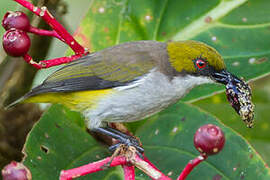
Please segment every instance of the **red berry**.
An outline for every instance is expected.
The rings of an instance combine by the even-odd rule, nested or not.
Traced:
[[[2,170],[2,174],[3,180],[31,180],[32,178],[32,176],[28,168],[23,165],[23,164],[18,162],[12,161],[11,163],[5,166]]]
[[[28,30],[30,26],[30,22],[26,14],[22,12],[18,11],[14,12],[10,11],[5,14],[3,19],[2,22],[2,26],[7,30],[11,29],[12,28],[20,29],[21,30],[26,31]]]
[[[29,36],[23,31],[15,29],[11,29],[7,31],[6,31],[4,35],[3,36],[3,47],[7,54],[11,56],[17,57],[25,55],[28,51],[30,47],[31,43]]]
[[[217,153],[221,151],[224,145],[225,141],[225,137],[223,131],[217,126],[210,124],[206,124],[208,125],[201,126],[196,132],[194,136],[194,145],[199,152],[203,155],[212,155]]]

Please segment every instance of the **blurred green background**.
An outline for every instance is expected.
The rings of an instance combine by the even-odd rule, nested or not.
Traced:
[[[42,112],[34,105],[30,106],[26,105],[22,108],[7,112],[3,108],[3,104],[18,97],[28,90],[32,84],[36,71],[27,65],[19,58],[11,58],[7,57],[0,46],[0,53],[0,113],[0,165],[2,166],[13,159],[19,161],[22,156],[21,151],[27,133]],[[218,117],[223,123],[232,128],[239,133],[249,141],[268,164],[270,164],[270,79],[269,75],[251,83],[253,94],[253,99],[256,106],[256,121],[254,129],[247,129],[239,117],[229,105],[227,101],[224,93],[217,94],[208,98],[194,102],[193,104],[205,110]],[[84,14],[88,9],[88,5],[92,2],[89,0],[64,0],[60,1],[54,0],[42,1],[37,2],[43,4],[49,7],[57,4],[54,14],[69,31],[74,32]],[[42,46],[38,45],[32,47],[31,52],[36,52],[35,57],[39,59],[50,59],[54,57],[59,57],[63,56],[68,48],[55,39],[45,43],[43,38],[32,37],[37,44],[41,42]],[[9,10],[18,9],[17,5],[11,0],[0,0],[0,18]],[[42,27],[45,26],[35,18],[32,18],[32,23]],[[39,73],[38,82],[41,77],[49,72],[48,71],[43,71]],[[20,122],[15,121],[17,115],[21,117]],[[2,36],[5,30],[1,27],[0,34]],[[17,82],[21,81],[19,88]],[[55,68],[48,70],[52,72]],[[45,50],[41,51],[43,47]],[[15,116],[13,119],[11,115]],[[22,72],[20,68],[24,70]]]

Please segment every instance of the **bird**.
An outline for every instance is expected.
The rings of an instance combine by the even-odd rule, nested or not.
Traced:
[[[192,40],[161,42],[150,40],[127,42],[92,53],[78,59],[64,66],[50,75],[44,82],[31,90],[18,100],[10,105],[12,106],[18,103],[53,103],[62,104],[75,111],[81,112],[85,119],[85,123],[88,129],[110,136],[120,141],[119,144],[123,144],[136,147],[138,151],[143,152],[143,149],[137,139],[121,132],[108,126],[108,123],[117,122],[130,122],[142,120],[160,111],[177,102],[196,86],[208,83],[235,84],[231,82],[242,82],[242,80],[233,75],[228,71],[221,55],[213,48],[202,42]]]

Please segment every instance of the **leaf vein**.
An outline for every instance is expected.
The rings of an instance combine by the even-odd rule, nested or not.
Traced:
[[[209,23],[205,22],[205,18],[210,17],[211,17],[213,22],[214,22],[223,17],[233,10],[234,9],[238,7],[244,3],[248,1],[246,0],[230,1],[222,0],[218,5],[196,20],[191,23],[187,26],[176,33],[171,39],[174,40],[181,40],[190,39],[195,36],[204,31],[215,26],[215,23]]]
[[[268,27],[270,26],[270,22],[268,23],[259,24],[243,25],[239,25],[227,24],[219,22],[218,22],[214,24],[218,27],[230,28],[235,29],[252,29],[257,28]]]

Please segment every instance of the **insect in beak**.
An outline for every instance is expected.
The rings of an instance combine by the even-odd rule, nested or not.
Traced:
[[[252,128],[254,123],[254,105],[251,100],[251,89],[249,85],[245,82],[237,77],[226,70],[222,70],[218,72],[213,72],[212,77],[216,82],[224,84],[226,87],[226,95],[228,100],[231,104],[231,105],[240,116],[247,125],[247,127]]]

